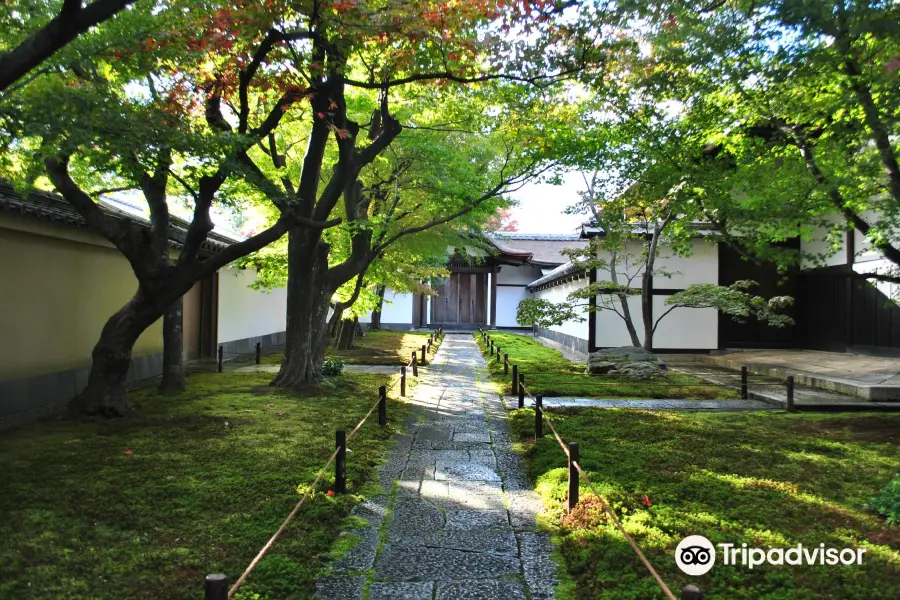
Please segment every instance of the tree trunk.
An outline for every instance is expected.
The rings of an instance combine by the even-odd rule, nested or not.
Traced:
[[[126,381],[131,362],[133,347],[141,333],[156,321],[162,313],[139,289],[133,298],[113,315],[104,325],[100,338],[92,352],[93,361],[86,388],[69,402],[68,407],[70,415],[100,415],[108,417],[123,417],[129,412],[126,396]]]
[[[177,392],[183,391],[186,387],[184,371],[183,354],[183,295],[172,304],[163,316],[163,370],[162,379],[159,386],[159,391],[164,393]]]
[[[633,320],[628,302],[628,294],[616,294],[622,307],[622,316],[634,347],[641,347],[641,346]],[[618,257],[617,253],[614,249],[611,253],[610,268],[611,280],[613,284],[618,285],[617,262]]]
[[[321,241],[318,232],[294,229],[290,231],[288,250],[288,275],[287,294],[288,302],[284,359],[278,374],[271,384],[280,387],[295,387],[317,383],[322,379],[321,367],[328,338],[327,319],[330,299],[333,292],[330,288],[327,279],[329,245]]]
[[[369,329],[374,330],[381,330],[381,325],[382,309],[386,290],[386,286],[377,286],[376,293],[378,297],[378,301],[376,306],[372,313]]]
[[[352,349],[356,334],[358,319],[354,318],[355,319],[347,319],[343,320],[336,346],[340,350],[348,350]]]

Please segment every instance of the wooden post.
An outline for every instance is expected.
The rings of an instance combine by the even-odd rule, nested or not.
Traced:
[[[387,392],[385,384],[379,387],[378,421],[380,426],[386,426],[387,419],[386,410],[387,409],[386,404],[387,399],[386,394]]]
[[[423,366],[425,366],[426,362],[426,345],[423,344],[421,347],[421,363],[419,363]]]
[[[401,366],[400,392],[400,397],[406,397],[406,366]]]
[[[427,343],[427,348],[429,352],[430,352],[432,344],[432,338],[429,336]]]
[[[346,493],[346,434],[345,430],[336,430],[336,447],[338,450],[335,461],[335,476],[334,493]]]
[[[494,342],[492,339],[490,342],[490,355],[493,356],[494,352]]]
[[[260,364],[261,362],[261,343],[257,341],[256,346],[256,364]]]
[[[542,399],[542,395],[538,394],[535,398],[535,438],[543,438],[543,422]]]
[[[681,593],[681,600],[702,600],[702,594],[700,590],[697,586],[689,584],[683,587]]]
[[[205,593],[204,600],[228,600],[228,577],[223,574],[208,574],[205,578]]]
[[[414,350],[411,355],[411,359],[412,371],[413,376],[416,377],[418,376],[418,371],[417,364],[416,353]]]
[[[518,408],[523,408],[524,406],[525,385],[524,382],[525,379],[524,374],[519,373],[519,378],[518,403]]]
[[[580,459],[578,442],[571,442],[568,444],[569,454],[569,458],[568,465],[569,469],[568,488],[568,509],[570,512],[577,506],[579,499],[579,474],[577,468],[573,465]]]
[[[512,365],[511,389],[511,394],[514,395],[517,393],[518,374],[517,375],[518,368],[516,364]]]
[[[786,401],[786,405],[788,412],[795,412],[794,401],[794,376],[790,375],[792,376],[787,376],[786,389],[787,394]]]
[[[503,358],[504,362],[504,376],[508,375],[509,365],[508,356],[509,355],[505,353]]]
[[[500,361],[501,351],[501,349],[499,345],[498,345],[496,350],[495,359],[498,363]]]
[[[741,366],[741,399],[748,399],[748,366]]]
[[[223,372],[223,361],[224,347],[220,345],[218,348],[217,369],[219,373]]]

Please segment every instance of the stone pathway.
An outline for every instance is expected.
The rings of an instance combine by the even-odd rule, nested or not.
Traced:
[[[502,405],[497,397],[482,390],[480,370],[486,367],[472,336],[447,334],[434,361],[414,390],[414,406],[405,431],[398,438],[379,474],[384,493],[359,505],[353,512],[366,526],[341,533],[359,542],[318,581],[316,598],[357,600],[367,593],[370,600],[471,600],[487,598],[499,600],[553,599],[557,565],[551,560],[552,545],[547,535],[535,528],[535,518],[544,506],[529,484],[521,460],[512,449]]]

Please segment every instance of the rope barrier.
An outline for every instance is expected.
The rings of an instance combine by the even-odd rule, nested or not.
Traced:
[[[291,512],[283,522],[273,536],[271,537],[228,591],[228,597],[231,598],[242,584],[258,563],[265,555],[290,522],[296,515],[306,500],[314,490],[326,471],[334,461],[340,450],[338,447],[331,455],[313,482]],[[347,436],[347,442],[351,439],[364,424],[378,406],[380,398],[369,410],[365,416]]]

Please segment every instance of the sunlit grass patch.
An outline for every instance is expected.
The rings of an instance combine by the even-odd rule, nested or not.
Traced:
[[[342,375],[321,386],[297,392],[269,388],[271,374],[207,373],[190,376],[185,393],[161,397],[149,388],[131,394],[138,416],[111,422],[47,421],[18,429],[0,436],[0,469],[4,481],[0,504],[0,598],[53,598],[118,600],[124,598],[201,598],[203,575],[215,571],[238,576],[297,502],[334,450],[335,429],[351,430],[377,399],[377,387],[392,380],[388,375]],[[373,491],[374,476],[391,434],[406,414],[406,403],[396,401],[397,386],[390,391],[389,427],[382,429],[373,417],[349,443],[347,470],[349,494],[328,497],[333,481],[332,469],[243,587],[247,598],[311,598],[317,573],[327,563],[329,551],[351,506]]]
[[[627,410],[569,409],[547,412],[564,440],[579,442],[582,466],[646,555],[674,591],[691,582],[700,586],[706,599],[737,599],[900,598],[900,529],[866,508],[866,501],[888,482],[900,463],[900,415],[793,415],[782,413],[728,413],[694,414]],[[583,480],[580,493],[586,504],[570,517],[565,514],[567,487],[566,457],[550,435],[534,443],[532,409],[511,412],[513,429],[528,459],[530,472],[548,509],[548,523],[557,528],[560,549],[570,574],[576,581],[577,598],[661,598],[660,590],[622,537],[603,514]],[[682,538],[695,534],[707,536],[712,542],[765,547],[817,546],[867,548],[862,566],[758,566],[752,570],[718,564],[705,576],[690,579],[674,565],[674,548]]]
[[[503,354],[508,354],[510,365],[517,364],[518,372],[524,374],[526,386],[531,393],[549,396],[585,398],[686,399],[729,399],[738,397],[737,391],[705,383],[702,379],[681,373],[667,372],[664,379],[650,382],[637,381],[621,378],[616,375],[587,375],[585,365],[569,361],[557,350],[550,348],[527,336],[493,331],[489,334]],[[502,356],[489,356],[489,345],[483,342],[480,334],[474,334],[488,364],[491,379],[504,387],[504,393],[511,393],[511,371],[505,375]]]

